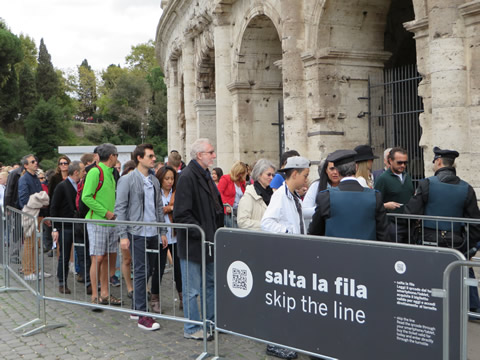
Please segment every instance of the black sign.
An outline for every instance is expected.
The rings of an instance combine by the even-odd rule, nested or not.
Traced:
[[[262,233],[228,229],[217,231],[215,243],[216,256],[217,328],[333,358],[343,359],[439,360],[442,353],[442,299],[431,296],[431,288],[442,288],[443,271],[449,263],[464,258],[453,250],[372,242]],[[461,271],[457,269],[451,276],[450,346],[452,358],[458,358],[460,347]]]

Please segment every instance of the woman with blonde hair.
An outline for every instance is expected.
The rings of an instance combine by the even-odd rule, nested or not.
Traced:
[[[355,159],[357,166],[356,177],[359,183],[364,187],[373,189],[374,183],[372,172],[373,160],[378,158],[378,156],[374,156],[372,148],[368,145],[359,145],[354,149],[357,153]]]
[[[224,205],[225,222],[225,227],[237,227],[237,223],[236,220],[238,204],[245,191],[246,184],[247,168],[243,162],[238,161],[233,164],[229,174],[221,176],[218,186],[218,189]]]

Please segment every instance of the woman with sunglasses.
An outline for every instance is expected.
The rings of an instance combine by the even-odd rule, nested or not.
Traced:
[[[61,156],[60,156],[57,163],[57,167],[55,173],[48,182],[49,183],[48,188],[49,189],[48,193],[50,197],[53,197],[53,194],[56,187],[61,181],[65,180],[68,176],[68,167],[71,161],[68,156],[64,155],[63,155]]]
[[[244,194],[240,200],[238,207],[237,219],[238,227],[240,228],[256,230],[260,230],[261,219],[270,201],[273,191],[269,186],[275,174],[275,167],[268,159],[259,159],[256,163],[252,171],[253,184],[247,186]]]

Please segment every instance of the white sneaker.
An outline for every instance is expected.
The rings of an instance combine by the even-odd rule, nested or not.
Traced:
[[[27,275],[24,276],[24,280],[27,281],[36,281],[37,279],[37,275],[34,273]]]
[[[76,274],[75,267],[75,266],[74,262],[69,262],[69,272],[73,274]]]
[[[52,276],[50,273],[44,272],[43,271],[43,276],[44,278],[48,278]],[[41,276],[40,277],[41,279]]]
[[[184,332],[184,338],[188,339],[199,340],[203,340],[203,329],[201,329],[191,334]],[[213,335],[207,332],[207,341],[209,341],[213,340]]]

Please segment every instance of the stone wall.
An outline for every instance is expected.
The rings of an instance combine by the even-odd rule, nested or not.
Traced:
[[[423,133],[420,143],[424,150],[426,175],[431,175],[430,162],[433,147],[454,148],[462,153],[458,161],[458,174],[476,187],[480,187],[472,164],[478,152],[475,141],[480,133],[480,72],[478,68],[480,1],[408,0],[315,0],[293,1],[267,0],[162,0],[163,14],[158,25],[156,45],[157,57],[166,75],[168,97],[169,147],[177,149],[188,157],[189,144],[199,136],[209,136],[217,149],[217,164],[227,171],[236,159],[250,163],[263,156],[278,162],[280,149],[278,125],[279,108],[283,108],[285,149],[295,149],[313,161],[318,161],[334,150],[368,143],[368,116],[356,117],[360,113],[369,111],[363,98],[368,96],[368,77],[382,72],[384,68],[415,61],[423,78],[418,90],[423,99],[424,113],[419,117]],[[399,27],[401,23],[413,36],[416,49],[404,50],[412,43],[411,36]],[[311,170],[313,179],[317,173]]]

